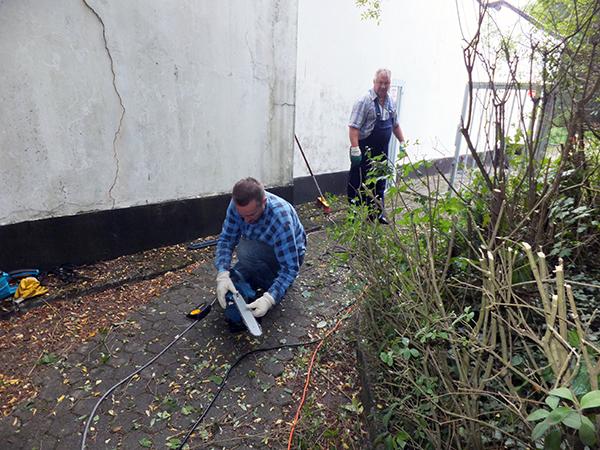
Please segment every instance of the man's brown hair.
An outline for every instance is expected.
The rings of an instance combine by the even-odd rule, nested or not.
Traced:
[[[251,177],[247,177],[238,181],[233,187],[232,196],[234,203],[240,206],[245,206],[249,204],[251,200],[255,200],[259,203],[261,203],[265,197],[265,193],[263,185],[257,180]]]

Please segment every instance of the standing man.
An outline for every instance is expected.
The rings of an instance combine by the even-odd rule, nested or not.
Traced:
[[[215,266],[218,272],[217,279],[217,296],[231,331],[240,331],[243,327],[241,319],[234,304],[226,298],[226,293],[239,291],[248,300],[255,300],[247,305],[255,317],[259,318],[265,315],[272,307],[281,302],[284,295],[296,278],[304,258],[306,246],[306,234],[295,210],[286,200],[265,191],[263,185],[254,178],[248,177],[237,182],[233,187],[232,196],[216,249]],[[232,255],[235,248],[238,261],[230,272]]]
[[[388,145],[393,132],[403,148],[404,144],[404,137],[398,121],[395,106],[388,94],[391,81],[391,72],[387,69],[378,69],[373,80],[373,89],[355,103],[350,117],[349,130],[351,167],[349,173],[347,192],[349,201],[360,202],[371,206],[375,205],[378,210],[377,217],[380,223],[388,224],[383,208],[385,185],[385,180],[378,180],[375,185],[375,203],[362,187],[372,166],[372,158],[382,154],[387,160]]]

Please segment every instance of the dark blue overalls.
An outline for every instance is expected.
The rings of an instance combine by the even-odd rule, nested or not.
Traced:
[[[362,158],[360,165],[350,168],[347,190],[347,194],[349,201],[353,201],[363,203],[369,206],[374,204],[373,198],[361,189],[361,185],[365,180],[372,167],[372,163],[371,158],[384,154],[384,160],[387,160],[388,152],[388,147],[393,128],[393,113],[390,109],[388,119],[383,121],[378,98],[374,99],[376,115],[376,119],[374,128],[370,135],[363,139],[359,140],[359,146],[361,150]],[[384,179],[376,181],[375,190],[376,198],[383,204],[386,182]],[[366,155],[366,147],[370,148],[369,155]],[[368,187],[372,190],[372,185]]]

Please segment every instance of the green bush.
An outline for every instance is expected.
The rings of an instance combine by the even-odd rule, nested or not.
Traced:
[[[391,184],[385,201],[393,225],[385,227],[368,220],[373,212],[361,205],[350,205],[345,220],[333,229],[334,237],[346,247],[339,258],[356,272],[356,283],[364,296],[361,305],[361,333],[375,373],[377,404],[385,405],[380,418],[387,430],[379,439],[386,448],[481,449],[505,445],[530,446],[543,435],[534,434],[526,415],[559,385],[574,389],[584,381],[592,392],[598,388],[598,349],[588,340],[578,315],[572,287],[564,275],[564,262],[549,251],[548,259],[556,266],[552,277],[544,252],[533,252],[530,244],[519,245],[515,241],[531,235],[528,230],[514,229],[517,219],[493,226],[486,219],[486,206],[493,198],[476,180],[468,192],[444,192],[442,177],[421,178],[408,182],[393,179],[381,166],[373,172],[371,182],[380,176],[387,176]],[[562,230],[572,230],[588,215],[561,221]],[[521,196],[521,206],[510,205],[515,214],[524,209],[525,196]],[[558,435],[548,426],[548,443]],[[598,229],[589,229],[591,240],[598,238]],[[521,223],[528,215],[522,212]]]

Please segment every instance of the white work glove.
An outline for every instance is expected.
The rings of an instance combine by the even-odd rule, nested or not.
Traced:
[[[254,317],[263,317],[268,311],[271,307],[275,305],[275,301],[271,295],[267,291],[265,294],[253,302],[248,304],[247,306],[251,311]]]
[[[217,287],[216,289],[217,293],[217,297],[220,305],[223,309],[226,309],[226,295],[228,292],[237,293],[235,286],[230,278],[229,271],[222,271],[224,272],[219,272],[216,278],[217,283]]]
[[[360,165],[362,158],[361,150],[358,146],[354,147],[350,146],[350,156],[351,166],[354,167]]]

